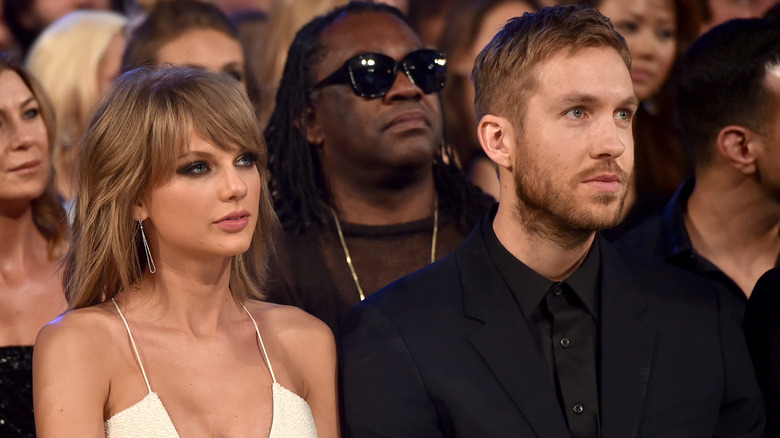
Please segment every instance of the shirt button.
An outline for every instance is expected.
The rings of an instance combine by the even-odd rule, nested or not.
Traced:
[[[564,337],[560,339],[560,343],[561,347],[566,348],[570,346],[570,340],[566,337]]]
[[[560,296],[562,294],[562,290],[560,286],[556,286],[553,290],[553,294],[556,296]]]
[[[574,413],[579,414],[583,413],[584,409],[584,407],[580,404],[578,403],[574,405],[572,409]]]

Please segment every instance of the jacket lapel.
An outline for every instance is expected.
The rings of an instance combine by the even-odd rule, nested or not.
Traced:
[[[635,277],[630,274],[635,269],[604,239],[599,236],[601,248],[601,311],[600,315],[601,377],[601,428],[602,436],[614,436],[629,437],[637,435],[645,400],[648,382],[650,376],[657,333],[645,321],[646,303],[643,296],[636,291],[646,286],[636,283]]]
[[[481,227],[477,226],[455,254],[462,282],[465,312],[467,316],[483,322],[483,326],[474,332],[470,338],[471,343],[517,406],[526,421],[540,437],[569,437],[568,428],[560,408],[552,381],[540,353],[529,332],[521,312],[504,280],[490,260],[481,233]]]

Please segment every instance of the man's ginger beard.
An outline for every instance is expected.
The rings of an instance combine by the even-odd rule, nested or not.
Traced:
[[[633,178],[618,165],[615,160],[602,161],[566,180],[554,177],[554,166],[544,167],[539,165],[520,151],[516,156],[513,168],[513,176],[517,201],[515,207],[515,216],[526,230],[545,236],[552,237],[563,243],[574,244],[590,236],[593,231],[611,228],[619,223],[628,191],[628,185]],[[592,198],[604,209],[594,210],[592,206],[579,203],[574,191],[580,183],[589,177],[601,172],[614,172],[620,177],[623,190],[616,193],[601,193]]]

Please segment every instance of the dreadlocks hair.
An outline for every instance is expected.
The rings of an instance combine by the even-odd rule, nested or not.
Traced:
[[[300,234],[304,234],[318,227],[329,223],[331,218],[327,205],[332,203],[318,155],[306,137],[306,112],[311,102],[310,98],[316,79],[316,67],[323,58],[321,36],[325,29],[341,17],[358,13],[375,12],[391,14],[409,25],[408,21],[398,9],[381,3],[352,2],[326,14],[316,17],[298,31],[290,47],[275,101],[275,107],[264,133],[269,151],[270,186],[275,208],[285,231]],[[469,182],[456,164],[456,160],[453,149],[443,143],[432,164],[435,188],[438,194],[440,210],[447,212],[457,219],[460,227],[464,232],[469,232],[481,217],[493,200]]]

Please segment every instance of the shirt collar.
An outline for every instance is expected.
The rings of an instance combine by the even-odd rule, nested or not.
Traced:
[[[664,235],[662,242],[665,242],[663,253],[664,258],[679,257],[689,257],[693,249],[691,241],[685,225],[684,216],[687,210],[687,202],[695,186],[695,178],[690,178],[683,182],[669,201],[664,208],[662,214],[662,228]]]
[[[488,253],[496,267],[513,294],[524,315],[528,318],[539,305],[552,286],[559,283],[548,279],[537,273],[511,254],[499,241],[492,227],[498,205],[494,205],[481,223],[481,231]],[[600,258],[599,239],[596,237],[583,263],[564,282],[570,286],[594,318],[598,320],[598,299],[600,283]]]

